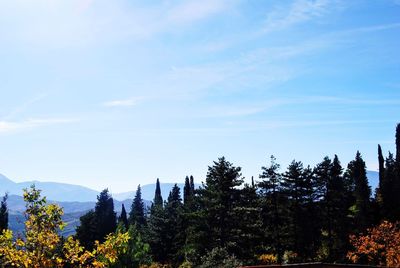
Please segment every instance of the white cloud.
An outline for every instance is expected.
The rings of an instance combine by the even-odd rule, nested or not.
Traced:
[[[142,98],[133,98],[129,99],[119,100],[108,101],[103,103],[103,106],[108,107],[129,107],[137,105],[138,103]]]
[[[39,118],[37,119],[29,119],[22,121],[0,121],[0,134],[14,133],[15,132],[31,129],[46,126],[58,124],[70,123],[78,121],[76,119],[66,118]]]
[[[33,45],[44,48],[53,47],[60,48],[103,44],[101,43],[116,42],[129,38],[140,40],[150,38],[160,33],[181,31],[190,26],[193,22],[197,22],[218,14],[233,5],[237,1],[215,0],[200,1],[194,0],[172,3],[168,1],[155,5],[136,5],[125,0],[121,1],[66,0],[55,1],[47,0],[30,1],[26,0],[16,0],[14,1],[0,1],[0,16],[3,27],[0,27],[0,34],[4,41]]]
[[[281,7],[275,10],[268,14],[265,26],[261,32],[266,33],[284,29],[297,24],[305,22],[314,18],[320,17],[324,15],[328,12],[330,8],[338,4],[338,1],[326,0],[297,0],[292,3],[288,10]]]

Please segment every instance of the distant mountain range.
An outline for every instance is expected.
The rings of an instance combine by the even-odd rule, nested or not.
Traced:
[[[83,186],[61,183],[51,182],[29,181],[18,183],[14,182],[0,173],[0,197],[6,192],[10,193],[7,202],[9,213],[9,227],[15,232],[19,232],[23,231],[25,218],[24,216],[25,206],[22,196],[22,189],[28,188],[34,183],[36,188],[42,190],[42,194],[47,197],[48,203],[58,203],[64,210],[63,220],[67,223],[67,227],[63,230],[62,234],[67,236],[75,233],[75,229],[79,222],[79,217],[91,209],[94,209],[99,192]],[[123,203],[128,213],[135,195],[135,191],[113,194],[115,211],[119,214]],[[146,206],[150,206],[155,192],[155,183],[141,186],[142,196]],[[368,180],[373,193],[379,182],[379,173],[375,171],[367,171]],[[160,183],[163,198],[166,200],[170,191],[175,183]],[[183,190],[184,183],[179,183],[178,186]],[[196,187],[200,186],[198,183]]]

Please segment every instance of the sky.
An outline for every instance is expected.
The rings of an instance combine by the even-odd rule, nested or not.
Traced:
[[[292,1],[244,0],[188,0],[184,1],[84,0],[0,0],[0,172],[15,181],[35,180],[63,182],[83,185],[98,190],[108,187],[113,192],[123,192],[136,189],[137,185],[153,183],[157,177],[162,182],[183,182],[185,175],[194,175],[196,182],[205,181],[208,167],[222,155],[235,166],[240,166],[247,181],[253,176],[257,180],[262,166],[268,165],[270,154],[275,156],[283,172],[293,159],[312,166],[322,161],[323,157],[338,155],[344,168],[359,149],[370,170],[377,170],[377,143],[381,144],[385,155],[394,149],[395,126],[400,120],[400,0],[394,0],[296,0]]]

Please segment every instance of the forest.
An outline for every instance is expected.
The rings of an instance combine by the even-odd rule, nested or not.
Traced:
[[[122,207],[121,215],[116,214],[112,197],[106,188],[99,194],[95,208],[82,216],[74,236],[63,237],[57,232],[65,226],[61,219],[62,208],[47,201],[34,186],[24,191],[26,206],[25,236],[15,236],[7,227],[7,195],[2,199],[0,210],[0,267],[107,267],[176,268],[239,267],[244,265],[301,263],[308,262],[351,263],[400,267],[400,125],[398,123],[395,136],[396,152],[384,155],[379,144],[377,150],[379,169],[379,187],[372,193],[366,174],[366,166],[361,153],[357,151],[353,160],[345,166],[341,163],[338,156],[326,157],[314,167],[304,165],[301,161],[293,161],[283,171],[273,155],[261,169],[258,178],[251,178],[251,183],[245,183],[240,168],[223,157],[219,158],[210,165],[205,180],[199,188],[195,187],[195,179],[191,176],[186,176],[183,190],[175,185],[167,197],[161,195],[160,183],[158,179],[154,197],[151,207],[144,206],[140,184],[130,208]]]

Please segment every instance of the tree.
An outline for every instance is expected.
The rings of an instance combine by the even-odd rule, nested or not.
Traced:
[[[165,233],[166,243],[166,251],[167,259],[171,261],[176,266],[183,261],[183,253],[181,250],[184,244],[185,240],[183,221],[183,207],[182,200],[180,194],[180,188],[175,184],[171,190],[168,197],[165,207],[166,224],[165,228],[166,234]]]
[[[8,211],[7,204],[8,194],[6,193],[3,197],[0,206],[0,235],[2,231],[8,228]]]
[[[142,232],[144,227],[146,224],[145,211],[144,204],[141,193],[141,187],[142,186],[138,185],[136,193],[134,199],[132,203],[130,212],[129,217],[129,223],[132,224],[136,225],[137,228],[139,232]]]
[[[122,208],[120,216],[118,218],[118,224],[124,224],[122,225],[126,228],[124,229],[128,228],[128,222],[127,215],[124,204],[122,204]]]
[[[158,178],[157,177],[156,186],[154,199],[153,201],[153,205],[157,206],[161,206],[162,208],[163,204],[163,199],[161,193],[160,183]]]
[[[115,232],[116,228],[116,214],[114,210],[114,205],[113,200],[107,189],[106,189],[101,192],[97,198],[98,200],[95,207],[95,214],[97,225],[96,240],[103,242],[106,236],[111,233]]]
[[[206,183],[200,191],[203,204],[203,211],[206,223],[209,229],[207,250],[216,247],[223,247],[230,251],[233,246],[233,236],[232,232],[234,228],[234,209],[237,203],[240,191],[236,188],[242,185],[243,180],[240,167],[235,167],[222,156],[218,161],[214,161],[213,166],[209,166],[206,178]]]
[[[364,231],[370,225],[371,221],[371,203],[370,199],[371,195],[371,191],[366,174],[366,166],[364,160],[363,160],[359,151],[357,151],[355,159],[348,164],[347,173],[349,177],[354,183],[354,196],[355,202],[353,210],[354,210],[354,219],[355,227],[358,232]]]
[[[116,261],[119,253],[123,251],[129,238],[128,233],[114,234],[108,235],[104,243],[96,242],[94,251],[88,251],[81,247],[79,242],[70,236],[66,241],[62,240],[57,232],[65,226],[61,219],[63,212],[61,208],[55,204],[47,204],[45,197],[40,197],[40,190],[35,189],[33,185],[29,190],[24,189],[24,199],[26,203],[26,207],[25,238],[13,238],[13,233],[9,230],[4,231],[0,236],[0,261],[3,267],[49,268],[58,267],[91,267],[102,268],[107,267]]]
[[[114,205],[113,200],[107,189],[105,189],[98,195],[97,200],[94,211],[90,211],[81,217],[81,221],[80,225],[76,228],[76,236],[79,241],[89,249],[93,248],[94,243],[96,240],[100,242],[104,241],[108,234],[115,232],[117,223],[116,214],[114,211]]]
[[[75,237],[79,240],[81,245],[85,248],[89,250],[92,250],[94,246],[94,242],[97,238],[97,223],[95,214],[93,210],[91,210],[87,212],[87,213],[80,217],[80,225],[76,228],[76,232]]]
[[[285,231],[284,218],[285,212],[283,211],[285,202],[281,193],[281,188],[282,176],[278,171],[280,167],[275,158],[272,154],[270,160],[270,166],[262,166],[262,172],[259,177],[263,180],[257,184],[261,193],[260,203],[264,236],[263,246],[266,251],[277,255],[277,261],[281,263],[284,251],[283,239]]]
[[[354,248],[353,250],[349,251],[347,255],[348,259],[355,263],[384,266],[382,267],[400,267],[400,223],[391,223],[384,220],[380,225],[370,229],[368,229],[366,234],[358,236],[354,235],[350,236],[351,243]]]
[[[110,268],[127,268],[125,267],[134,268],[138,268],[151,263],[150,248],[148,244],[144,242],[140,233],[137,229],[135,225],[129,225],[128,231],[129,237],[125,251],[119,255],[118,259],[115,263],[110,266]],[[124,233],[126,229],[125,229],[124,225],[119,225],[117,229],[117,233]]]
[[[167,219],[163,204],[163,199],[161,194],[161,190],[160,186],[159,179],[157,179],[155,193],[152,205],[150,211],[150,215],[148,221],[146,236],[146,242],[148,242],[150,246],[152,255],[154,260],[158,262],[165,263],[168,261],[167,256],[168,252],[167,245],[167,229]]]

